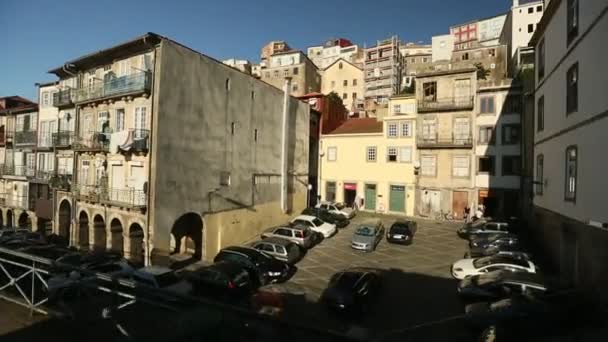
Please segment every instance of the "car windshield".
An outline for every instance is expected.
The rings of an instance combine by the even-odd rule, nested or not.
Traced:
[[[359,273],[347,272],[345,272],[338,275],[333,279],[332,283],[334,287],[342,289],[351,289],[356,282],[358,281],[361,276]]]
[[[366,226],[362,226],[358,228],[355,233],[356,235],[365,236],[374,236],[375,232],[375,228],[373,227]]]
[[[315,226],[319,226],[323,224],[324,222],[318,218],[313,219],[312,221]]]
[[[396,224],[391,227],[390,232],[393,233],[401,234],[405,234],[409,233],[409,228],[407,225],[401,224]]]
[[[498,281],[502,276],[502,272],[498,271],[496,272],[492,272],[474,277],[472,280],[473,283],[478,286],[483,286]]]

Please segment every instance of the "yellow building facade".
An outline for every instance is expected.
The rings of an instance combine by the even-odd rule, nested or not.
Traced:
[[[346,109],[350,112],[358,112],[363,110],[364,101],[364,78],[363,70],[358,66],[343,59],[338,59],[326,68],[322,73],[321,92],[326,95],[332,92],[337,93],[341,98]]]
[[[334,131],[321,137],[320,190],[322,200],[342,202],[349,206],[357,203],[360,210],[373,212],[408,215],[414,216],[416,179],[414,169],[416,152],[415,135],[416,128],[415,99],[411,97],[395,97],[390,99],[389,115],[380,120],[373,118],[361,118],[348,120]]]

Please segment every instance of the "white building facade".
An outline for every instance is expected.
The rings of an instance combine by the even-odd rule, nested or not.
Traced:
[[[441,61],[447,61],[451,60],[452,54],[454,47],[454,38],[452,34],[443,34],[445,35],[432,36],[432,62]]]

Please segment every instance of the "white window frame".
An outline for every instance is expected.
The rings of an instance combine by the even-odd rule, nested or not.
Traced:
[[[400,123],[400,136],[403,137],[411,137],[412,135],[412,122],[410,121],[404,121]]]
[[[386,161],[389,163],[395,163],[399,162],[399,153],[398,148],[394,146],[389,146],[391,147],[387,147],[387,154]],[[390,160],[390,158],[393,154],[395,158],[395,160]]]
[[[387,137],[390,138],[397,138],[399,133],[398,130],[398,123],[394,122],[388,122],[387,125]]]
[[[375,146],[370,146],[366,147],[366,161],[369,162],[376,162],[377,160],[377,147]]]
[[[435,177],[437,173],[437,156],[435,155],[422,155],[420,158],[421,166],[420,171],[420,175],[423,176],[431,177]],[[430,172],[425,171],[429,171],[432,166],[432,173]],[[428,163],[433,165],[426,165],[425,167],[425,163]],[[432,163],[428,162],[432,161]]]
[[[410,146],[400,146],[398,152],[398,158],[400,163],[411,163],[412,159],[412,147]]]
[[[452,176],[456,178],[466,178],[470,177],[470,156],[466,155],[453,155],[452,158]],[[466,167],[462,165],[457,165],[457,160],[460,161],[466,161]]]
[[[124,108],[117,108],[115,111],[115,124],[116,132],[119,132],[125,129],[125,120],[126,112]]]
[[[328,162],[333,162],[337,161],[337,148],[336,146],[332,146],[327,148],[327,158]]]

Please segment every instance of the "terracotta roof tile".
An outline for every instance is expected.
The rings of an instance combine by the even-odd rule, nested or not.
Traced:
[[[333,131],[329,133],[330,135],[341,134],[351,134],[374,133],[382,133],[383,129],[383,123],[375,118],[358,118],[354,119],[350,119],[346,121],[340,126]]]

